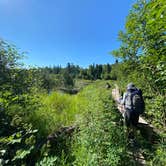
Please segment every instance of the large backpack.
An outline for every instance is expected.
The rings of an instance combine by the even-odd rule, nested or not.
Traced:
[[[145,104],[142,96],[142,91],[140,89],[136,89],[135,91],[128,93],[126,100],[128,100],[128,104],[129,102],[132,110],[133,111],[137,113],[140,114],[144,113],[145,108]]]

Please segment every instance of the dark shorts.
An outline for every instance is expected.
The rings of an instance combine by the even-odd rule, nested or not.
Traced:
[[[135,112],[129,109],[126,109],[124,116],[125,122],[125,124],[128,128],[130,125],[137,126],[139,118],[139,114],[138,114]]]

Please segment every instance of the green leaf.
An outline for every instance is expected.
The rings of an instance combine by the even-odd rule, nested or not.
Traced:
[[[22,159],[26,157],[27,155],[31,153],[31,151],[34,147],[33,145],[31,148],[27,150],[21,149],[22,150],[17,150],[16,155],[12,160],[13,161],[17,160],[18,159]]]

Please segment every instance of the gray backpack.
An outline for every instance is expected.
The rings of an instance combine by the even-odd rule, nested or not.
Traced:
[[[145,108],[145,104],[142,96],[142,91],[138,89],[134,91],[127,94],[126,100],[125,104],[129,106],[127,107],[130,107],[132,111],[137,112],[135,113],[140,114],[144,113]]]

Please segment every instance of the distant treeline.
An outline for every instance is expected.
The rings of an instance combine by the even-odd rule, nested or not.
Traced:
[[[55,88],[62,87],[69,88],[73,88],[76,79],[95,80],[99,79],[110,80],[115,80],[117,79],[116,76],[112,71],[113,65],[109,64],[93,64],[91,65],[87,68],[81,68],[80,66],[72,64],[73,63],[67,63],[67,66],[65,67],[57,66],[49,67],[45,67],[34,69],[35,70],[36,70],[42,81],[41,87],[42,87],[48,90],[48,91]],[[116,60],[116,64],[118,63]]]
[[[108,80],[106,79],[111,79],[111,75],[110,75],[112,67],[112,65],[110,64],[93,64],[88,66],[90,67],[86,68],[83,68],[77,65],[75,65],[72,63],[67,63],[66,67],[56,66],[51,67],[47,67],[39,68],[42,72],[49,74],[64,74],[64,73],[68,74],[73,78],[77,78],[91,80],[103,79]]]

